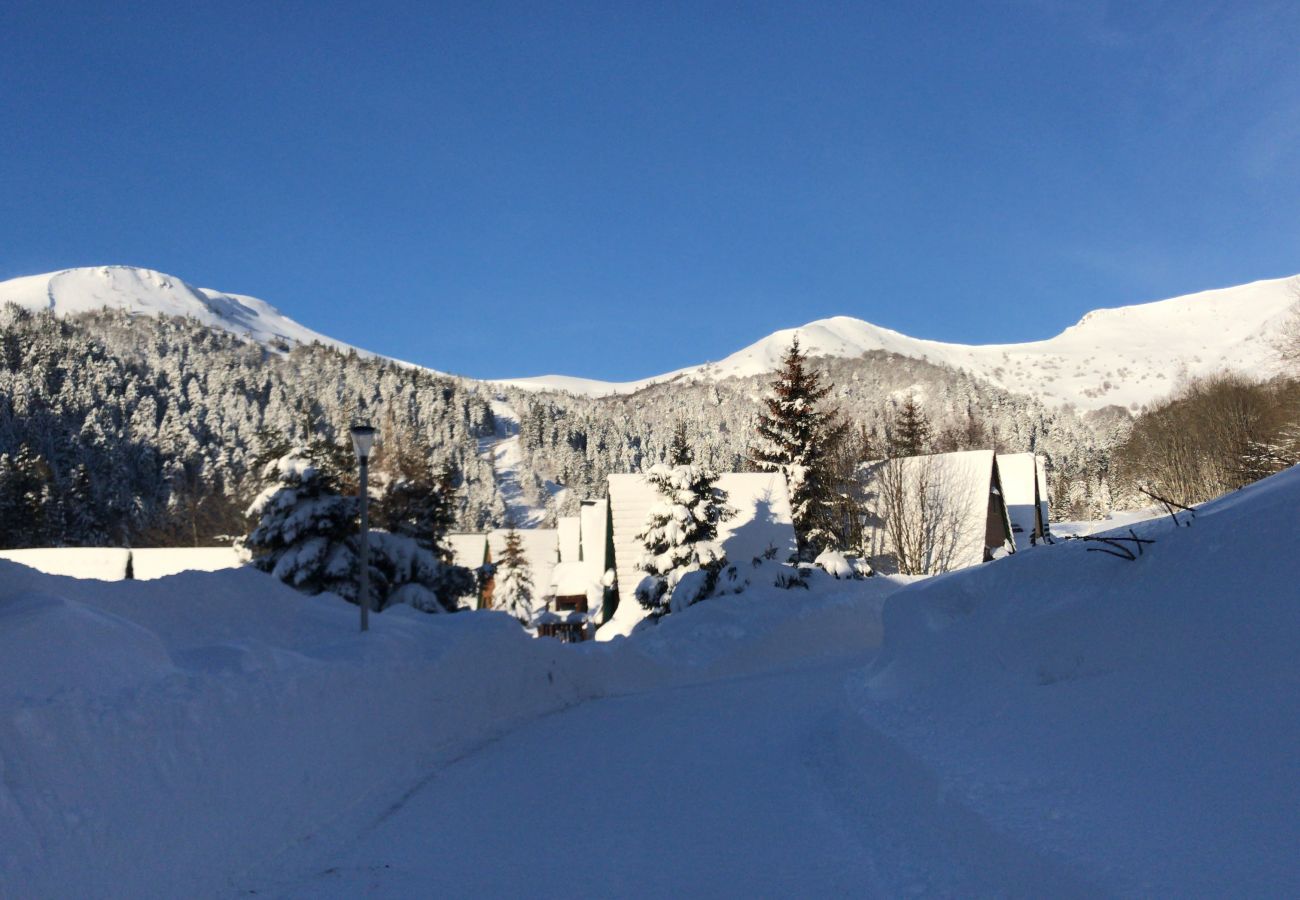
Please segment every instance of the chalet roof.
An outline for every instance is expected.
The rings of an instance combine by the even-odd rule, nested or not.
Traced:
[[[993,450],[974,450],[910,457],[886,461],[877,465],[876,485],[901,468],[903,486],[907,493],[907,505],[916,506],[923,485],[928,496],[939,499],[938,518],[935,527],[952,536],[951,540],[944,542],[944,560],[936,561],[935,570],[944,571],[980,564],[984,560],[986,531],[990,513],[990,494],[1000,489],[997,464]],[[919,516],[919,512],[914,509],[908,512]],[[1009,532],[1009,521],[1004,523]]]
[[[581,523],[581,547],[583,560],[602,574],[612,566],[612,561],[607,558],[607,549],[609,537],[609,500],[603,499],[582,501],[579,511],[579,516]]]
[[[559,558],[561,562],[578,561],[581,556],[581,520],[579,516],[559,517],[557,524],[559,551]]]
[[[448,533],[446,537],[447,545],[451,552],[453,564],[473,569],[479,568],[486,562],[488,547],[488,533]]]
[[[557,564],[553,569],[550,583],[553,595],[559,597],[587,596],[593,589],[600,590],[602,572],[584,561],[565,561]]]
[[[728,494],[727,505],[736,512],[719,526],[718,538],[728,559],[733,562],[747,562],[774,546],[779,560],[783,561],[796,551],[796,546],[786,482],[781,473],[721,473],[716,485]],[[640,473],[610,475],[608,481],[619,597],[618,619],[622,621],[629,615],[637,616],[631,624],[643,617],[635,596],[635,588],[645,574],[635,567],[644,550],[635,537],[644,528],[650,509],[660,499],[656,490]]]
[[[1032,453],[997,454],[997,462],[1009,518],[1012,524],[1017,549],[1023,549],[1029,546],[1037,527],[1038,481],[1036,458]]]
[[[1046,474],[1046,457],[1038,454],[1035,458],[1041,520],[1045,531],[1050,529],[1050,514],[1048,484]]]
[[[517,529],[525,558],[528,562],[532,583],[536,591],[545,592],[551,583],[553,571],[558,562],[558,534],[556,529]],[[493,561],[499,564],[504,552],[508,529],[496,529],[489,533],[488,541]]]

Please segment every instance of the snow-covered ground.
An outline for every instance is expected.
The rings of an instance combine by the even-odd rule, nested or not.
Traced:
[[[576,646],[531,639],[499,613],[426,616],[399,607],[376,617],[369,635],[356,634],[356,610],[336,599],[302,597],[253,570],[193,573],[141,583],[76,582],[0,561],[0,896],[325,896],[667,894],[1294,896],[1300,893],[1300,655],[1300,559],[1291,548],[1300,469],[1202,507],[1189,528],[1162,517],[1131,526],[1150,543],[1133,562],[1090,550],[1094,543],[1065,540],[972,569],[912,584],[815,576],[808,590],[764,588],[699,604],[627,639]]]

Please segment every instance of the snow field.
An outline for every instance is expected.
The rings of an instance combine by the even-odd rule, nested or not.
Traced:
[[[331,596],[305,597],[252,569],[181,575],[149,582],[102,583],[50,576],[8,562],[0,564],[0,896],[207,896],[230,892],[246,873],[379,817],[430,772],[528,720],[594,697],[711,679],[775,665],[792,665],[879,641],[879,609],[894,584],[881,579],[864,593],[826,576],[824,592],[731,597],[709,603],[641,640],[575,647],[530,638],[503,614],[432,616],[397,607],[373,618],[369,635],[357,634],[357,609]]]
[[[1181,896],[1300,896],[1300,671],[1295,648],[1300,645],[1300,561],[1291,548],[1295,510],[1300,504],[1300,470],[1291,470],[1202,507],[1190,527],[1176,527],[1168,516],[1132,526],[1139,536],[1155,540],[1135,562],[1088,550],[1097,544],[1070,542],[1040,548],[970,571],[919,583],[886,604],[884,648],[859,689],[863,720],[892,737],[930,771],[955,814],[974,815],[999,833],[1066,867],[1103,894]]]

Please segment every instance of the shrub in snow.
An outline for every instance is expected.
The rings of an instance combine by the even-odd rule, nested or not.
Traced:
[[[855,568],[843,554],[830,548],[822,551],[813,562],[819,567],[836,579],[855,579],[859,576]]]
[[[636,588],[637,601],[655,617],[682,609],[710,595],[714,590],[719,572],[726,564],[725,555],[716,540],[718,523],[731,512],[725,505],[726,494],[715,486],[718,475],[705,467],[689,464],[670,466],[660,464],[652,467],[645,477],[659,491],[660,499],[650,510],[644,530],[636,536],[646,549],[638,565],[647,575]]]

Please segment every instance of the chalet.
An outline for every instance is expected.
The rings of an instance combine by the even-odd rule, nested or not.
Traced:
[[[728,560],[734,564],[750,564],[753,559],[767,556],[784,562],[796,553],[796,543],[786,482],[781,473],[721,473],[716,486],[727,494],[727,504],[734,514],[719,526],[718,538]],[[608,477],[612,551],[616,574],[618,605],[613,617],[601,631],[601,638],[628,633],[647,614],[635,598],[635,589],[645,574],[637,567],[645,549],[637,537],[644,529],[651,507],[659,501],[658,491],[640,474],[615,474]]]
[[[461,599],[462,607],[473,609],[491,609],[494,580],[490,565],[492,560],[487,533],[448,533],[446,537],[446,542],[451,554],[451,561],[454,565],[466,567],[476,574],[477,595]]]
[[[610,557],[609,501],[603,500],[583,501],[576,516],[560,518],[557,522],[559,561],[553,568],[548,595],[548,609],[535,620],[539,636],[553,636],[566,641],[584,641],[592,628],[603,623],[607,614],[612,613],[613,597],[606,578]]]
[[[1004,498],[998,463],[993,450],[978,450],[886,460],[869,466],[868,509],[864,548],[877,570],[917,574],[936,574],[975,565],[1015,551],[1012,525]]]
[[[1044,458],[1031,453],[998,454],[997,464],[1004,493],[1004,498],[1012,528],[1017,551],[1036,544],[1044,539],[1050,532]]]

